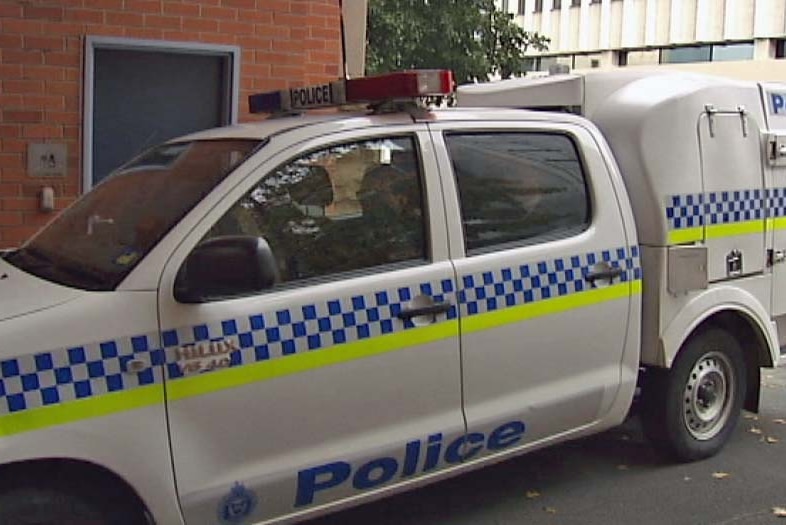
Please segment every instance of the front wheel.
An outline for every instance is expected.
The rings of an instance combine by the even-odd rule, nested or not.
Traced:
[[[679,461],[694,461],[714,455],[724,446],[736,426],[746,390],[745,362],[741,347],[735,338],[725,330],[718,328],[709,328],[691,337],[679,353],[670,370],[651,369],[646,371],[642,394],[644,432],[655,445]]]

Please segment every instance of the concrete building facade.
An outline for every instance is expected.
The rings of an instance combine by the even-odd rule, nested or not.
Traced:
[[[692,69],[746,78],[764,78],[774,80],[786,80],[786,63],[779,60],[786,56],[786,0],[496,0],[499,7],[515,15],[516,22],[526,30],[540,33],[552,39],[547,52],[529,52],[532,70],[547,70],[551,64],[564,64],[574,69],[615,67],[662,66]]]
[[[17,246],[119,164],[143,149],[173,136],[198,129],[250,120],[246,99],[252,93],[336,79],[344,74],[341,26],[341,0],[5,0],[0,2],[0,249]],[[347,47],[352,49],[346,69],[362,72],[364,31],[356,30],[347,36]],[[344,11],[346,26],[365,28],[365,0],[352,0]]]

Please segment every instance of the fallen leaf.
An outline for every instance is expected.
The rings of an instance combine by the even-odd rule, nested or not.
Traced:
[[[754,421],[758,420],[758,416],[754,414],[749,414],[748,413],[744,414],[744,416],[745,419],[754,420]]]
[[[616,466],[617,470],[624,471],[629,470],[629,469],[628,465],[621,464]]]
[[[551,514],[556,514],[557,512],[556,508],[547,506],[543,508],[544,511]]]
[[[758,434],[762,434],[762,430],[759,428],[755,427],[751,427],[749,430],[750,433],[760,435]]]
[[[686,476],[682,479],[687,482],[687,481],[691,481],[692,478],[688,476]]]
[[[713,478],[718,479],[724,479],[730,477],[730,474],[726,472],[714,472],[712,475]]]
[[[778,443],[779,441],[779,439],[775,437],[769,436],[766,437],[766,442],[770,444]]]
[[[620,435],[620,440],[624,441],[628,441],[631,439],[629,435],[625,434],[621,434],[623,435]]]
[[[534,499],[540,497],[541,494],[537,491],[533,490],[529,491],[527,491],[525,495],[527,499]]]
[[[773,507],[772,510],[773,514],[778,517],[786,517],[786,508],[782,507]]]
[[[777,419],[773,419],[773,423],[778,424],[782,424],[780,425],[786,424],[786,419],[780,418],[775,418]]]

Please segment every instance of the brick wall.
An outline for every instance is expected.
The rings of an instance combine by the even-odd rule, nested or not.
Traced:
[[[341,74],[340,0],[0,0],[0,248],[17,246],[52,218],[53,214],[38,211],[40,190],[45,185],[54,187],[56,209],[61,210],[80,195],[82,172],[82,86],[85,36],[107,36],[181,42],[195,42],[240,46],[242,55],[241,67],[240,120],[248,120],[246,98],[250,93],[334,79]],[[45,179],[30,177],[27,172],[27,144],[47,141],[66,143],[68,150],[67,177]]]

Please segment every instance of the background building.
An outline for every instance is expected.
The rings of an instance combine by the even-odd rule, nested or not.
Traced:
[[[18,245],[120,163],[150,145],[190,131],[247,120],[247,94],[334,79],[342,75],[341,0],[0,0],[0,249]],[[366,0],[343,1],[347,28],[348,70],[362,73]]]
[[[551,38],[549,50],[543,53],[530,52],[532,69],[545,71],[554,63],[565,64],[574,69],[614,67],[661,66],[680,68],[751,79],[786,80],[786,51],[786,0],[497,0],[498,6],[516,15],[515,21],[526,30],[537,32]]]

